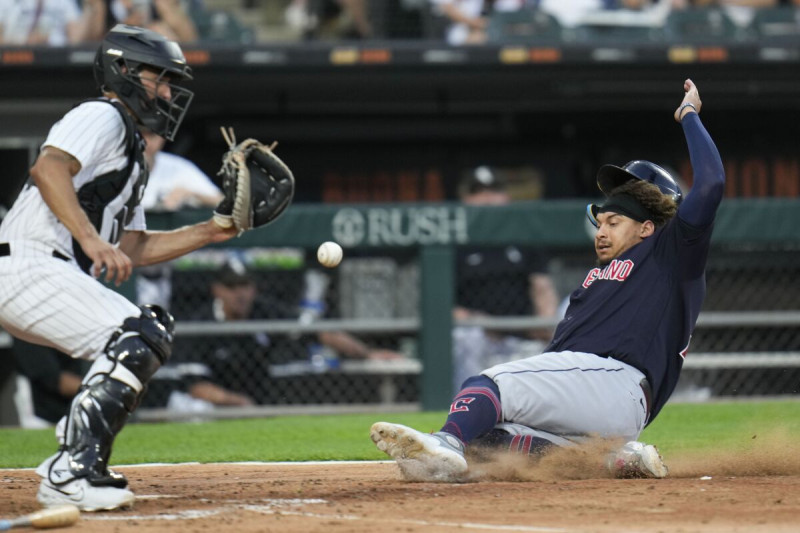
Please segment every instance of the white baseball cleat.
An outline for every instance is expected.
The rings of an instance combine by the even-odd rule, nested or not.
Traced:
[[[464,444],[453,435],[443,432],[428,434],[423,433],[406,426],[384,422],[377,422],[371,426],[370,437],[379,449],[395,459],[405,479],[412,481],[425,481],[458,482],[464,478],[468,468],[464,453]]]
[[[665,478],[668,474],[668,469],[657,449],[654,445],[648,445],[635,441],[630,441],[609,456],[607,464],[609,470],[618,478]]]
[[[45,460],[35,471],[42,479],[36,499],[45,507],[67,504],[75,505],[82,511],[86,512],[109,510],[132,506],[135,500],[135,494],[129,490],[110,486],[92,486],[86,478],[75,478],[68,466],[68,457],[66,453],[59,452]]]
[[[112,510],[132,506],[135,500],[134,493],[126,489],[105,486],[101,487],[91,485],[85,478],[77,478],[63,485],[53,485],[45,478],[41,482],[37,496],[37,500],[45,507],[51,507],[66,504],[77,506],[80,510],[90,512]]]

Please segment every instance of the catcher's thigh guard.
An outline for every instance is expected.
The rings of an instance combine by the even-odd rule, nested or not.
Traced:
[[[64,448],[69,456],[69,468],[72,478],[85,477],[94,485],[107,485],[123,487],[128,483],[123,476],[108,471],[108,461],[114,439],[138,404],[151,377],[170,356],[173,330],[172,317],[160,308],[143,307],[141,316],[127,318],[118,333],[111,339],[104,354],[95,361],[84,380],[81,390],[72,402],[64,432]],[[51,471],[50,481],[54,483],[68,481],[71,479],[54,479]]]

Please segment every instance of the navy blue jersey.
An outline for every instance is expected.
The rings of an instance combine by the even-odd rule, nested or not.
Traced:
[[[694,187],[671,221],[603,267],[594,268],[588,272],[580,288],[573,293],[564,319],[560,322],[546,351],[575,351],[591,353],[620,360],[642,371],[649,380],[653,390],[653,404],[650,420],[654,419],[675,388],[689,344],[705,295],[705,271],[715,211],[721,199],[724,183],[722,164],[715,146],[695,114],[689,114],[683,122],[695,176]]]

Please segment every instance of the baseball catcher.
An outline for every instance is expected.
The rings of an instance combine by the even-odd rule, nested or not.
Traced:
[[[220,129],[230,149],[223,155],[223,163],[218,175],[223,176],[222,190],[225,196],[214,211],[214,221],[222,228],[234,227],[239,233],[268,224],[280,216],[291,203],[295,188],[294,178],[289,168],[273,151],[277,143],[267,146],[254,139],[247,139],[237,144],[233,129]]]
[[[289,170],[272,152],[253,139],[236,145],[231,131],[228,137],[229,150],[223,161],[225,197],[212,218],[166,232],[147,229],[142,200],[149,176],[143,130],[173,141],[195,94],[183,85],[194,78],[179,45],[148,29],[118,23],[105,36],[95,55],[94,74],[101,95],[79,103],[50,128],[26,185],[0,225],[0,277],[7,282],[0,283],[0,325],[16,337],[37,344],[51,346],[71,356],[93,362],[56,433],[59,449],[36,468],[41,479],[37,499],[44,506],[71,504],[86,512],[130,507],[136,499],[123,475],[109,468],[114,441],[140,403],[151,377],[171,357],[174,323],[167,310],[155,306],[137,306],[100,281],[121,283],[130,278],[133,268],[168,261],[210,244],[226,242],[245,230],[271,222],[291,203],[295,183]]]

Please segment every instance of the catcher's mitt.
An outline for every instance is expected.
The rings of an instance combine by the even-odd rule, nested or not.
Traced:
[[[232,128],[227,131],[221,128],[229,149],[223,156],[222,166],[218,174],[223,176],[222,189],[225,196],[214,212],[214,220],[220,227],[227,228],[233,226],[241,233],[247,230],[265,225],[279,217],[291,203],[296,185],[292,173],[285,163],[274,154],[273,150],[277,143],[267,146],[254,139],[248,139],[237,144]]]

